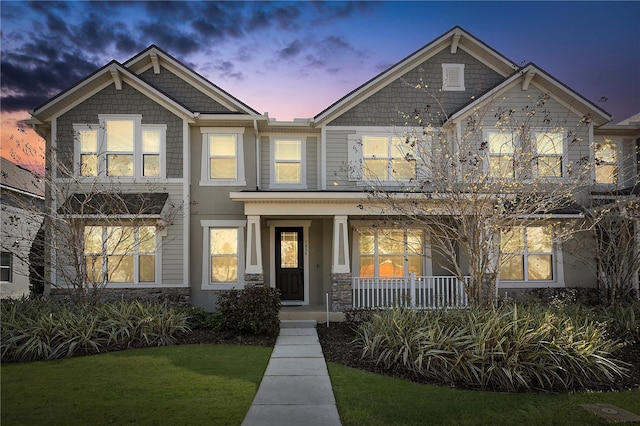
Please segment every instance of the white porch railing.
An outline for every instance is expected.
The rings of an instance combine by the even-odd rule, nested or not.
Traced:
[[[352,290],[353,308],[386,308],[399,306],[420,309],[432,309],[454,307],[458,308],[468,306],[468,298],[464,288],[464,283],[454,276],[418,276],[413,274],[405,277],[352,277]]]

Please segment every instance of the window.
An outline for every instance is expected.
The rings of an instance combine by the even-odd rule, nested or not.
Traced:
[[[306,184],[306,138],[296,138],[276,137],[271,139],[271,187],[305,188]]]
[[[363,135],[362,140],[363,164],[363,176],[365,180],[379,180],[383,181],[402,180],[410,180],[416,178],[416,162],[413,154],[413,150],[408,144],[404,143],[404,139],[396,136],[381,136]]]
[[[0,282],[13,282],[13,257],[12,253],[4,251],[0,253]]]
[[[89,283],[101,283],[138,284],[153,283],[157,282],[157,248],[158,244],[155,226],[85,226],[84,231],[84,249],[86,278]]]
[[[243,138],[244,128],[200,128],[203,134],[202,151],[203,156],[200,186],[245,186],[243,144]]]
[[[423,234],[421,230],[367,229],[359,229],[359,256],[360,266],[359,277],[388,277],[407,276],[411,273],[422,276],[422,248]]]
[[[244,282],[244,233],[245,221],[229,220],[202,220],[201,225],[203,229],[203,266],[202,289],[229,289],[242,287]]]
[[[82,125],[77,124],[73,125],[76,136],[78,175],[86,177],[158,178],[163,176],[164,164],[164,151],[166,135],[166,125],[159,125],[141,124],[142,115],[111,115],[107,116],[99,115],[100,124]]]
[[[486,133],[489,161],[489,174],[492,178],[515,179],[515,145],[512,133],[504,133],[495,131],[491,131]]]
[[[505,260],[502,266],[500,274],[501,280],[514,281],[550,281],[554,279],[553,268],[553,228],[549,226],[534,226],[530,227],[514,227],[501,233],[501,250]]]
[[[558,178],[563,177],[563,152],[564,140],[563,133],[559,132],[533,132],[533,142],[537,163],[537,177]]]
[[[595,175],[596,183],[601,184],[609,184],[614,185],[618,183],[618,166],[617,145],[606,140],[605,143],[599,143],[595,145]]]
[[[464,78],[464,74],[465,64],[446,64],[442,63],[443,77],[443,82],[442,91],[465,91]]]

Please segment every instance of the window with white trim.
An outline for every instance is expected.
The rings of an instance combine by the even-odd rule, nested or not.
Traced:
[[[164,177],[164,153],[166,142],[166,124],[141,124],[142,115],[99,115],[99,124],[73,124],[76,142],[76,153],[77,175],[83,177],[157,178]]]
[[[554,260],[553,227],[549,225],[543,226],[515,227],[501,231],[501,249],[504,260],[500,273],[500,279],[504,281],[551,281],[555,279],[554,272]]]
[[[201,225],[203,229],[203,264],[202,289],[221,289],[242,288],[244,284],[245,257],[244,236],[246,221],[230,220],[202,220]]]
[[[536,158],[537,169],[536,169],[537,177],[548,178],[560,178],[564,175],[563,170],[564,140],[564,136],[562,132],[532,132],[532,138],[534,154]]]
[[[0,281],[9,283],[13,282],[13,256],[11,252],[2,251],[0,254]]]
[[[399,230],[395,229],[358,229],[359,277],[395,277],[408,276],[411,272],[419,276],[423,274],[423,231],[416,229]]]
[[[208,127],[200,129],[203,135],[202,146],[201,186],[246,186],[244,164],[243,140],[244,128],[216,128]]]
[[[485,135],[488,151],[488,168],[489,176],[493,178],[506,179],[513,179],[516,177],[515,168],[515,145],[512,133],[508,132],[492,131],[486,131]]]
[[[157,283],[159,263],[158,254],[158,240],[155,226],[151,225],[129,226],[111,226],[93,225],[84,227],[84,252],[86,281],[90,283],[127,284],[150,284]]]
[[[306,188],[306,138],[292,137],[271,137],[271,144],[270,157],[271,161],[270,182],[270,187],[293,188]]]
[[[363,178],[366,180],[377,181],[407,181],[416,178],[416,161],[413,153],[413,149],[409,144],[405,143],[405,139],[397,136],[363,135],[362,140],[363,166]]]
[[[601,184],[616,185],[618,182],[618,160],[617,145],[606,139],[604,143],[597,143],[595,146],[595,177],[596,183]]]
[[[465,91],[464,74],[465,64],[450,64],[442,63],[443,79],[442,91]]]

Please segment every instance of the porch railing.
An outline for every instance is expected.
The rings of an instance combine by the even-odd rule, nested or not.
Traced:
[[[468,306],[468,298],[464,288],[464,283],[454,276],[418,276],[413,274],[405,277],[352,277],[352,290],[353,308],[386,308],[399,306],[420,309],[432,309],[453,307],[457,308]]]

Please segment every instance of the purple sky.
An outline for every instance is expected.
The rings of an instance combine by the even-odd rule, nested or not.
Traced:
[[[1,104],[3,117],[23,114],[113,59],[123,62],[152,43],[157,45],[253,108],[282,120],[313,116],[353,89],[458,24],[516,63],[533,62],[593,102],[608,99],[599,105],[613,115],[615,123],[640,111],[640,2],[330,2],[324,3],[216,2],[16,2],[2,1]]]

